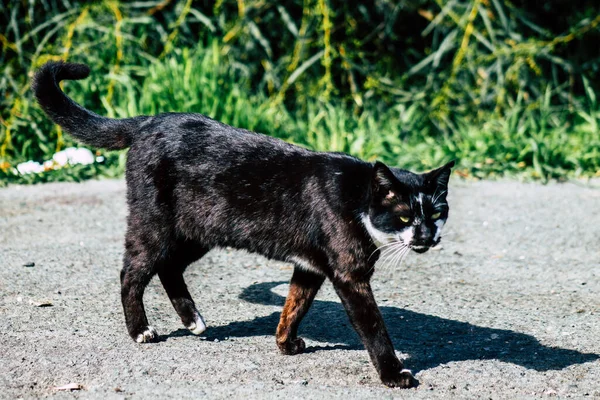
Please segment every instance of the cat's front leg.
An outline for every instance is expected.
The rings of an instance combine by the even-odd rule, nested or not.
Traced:
[[[403,364],[396,356],[393,346],[386,329],[383,319],[375,301],[369,281],[352,282],[344,281],[334,281],[334,286],[349,316],[351,322],[360,336],[383,383],[388,386],[393,387],[409,388],[417,385],[417,381],[409,370],[403,369]]]

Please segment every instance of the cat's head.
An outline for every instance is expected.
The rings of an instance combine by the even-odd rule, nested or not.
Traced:
[[[380,248],[389,247],[405,253],[409,250],[421,253],[438,244],[441,238],[442,229],[448,217],[449,207],[446,199],[448,191],[448,183],[454,161],[425,174],[418,174],[395,168],[389,168],[380,162],[374,163],[369,210],[363,217],[363,222],[369,234]]]

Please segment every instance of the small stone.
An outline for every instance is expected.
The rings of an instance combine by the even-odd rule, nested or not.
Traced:
[[[82,386],[79,384],[75,383],[71,383],[69,384],[57,387],[54,387],[54,390],[59,391],[77,391],[82,389]]]
[[[38,301],[30,300],[30,304],[36,307],[40,307],[42,308],[47,307],[51,307],[53,306],[52,302],[45,300]]]

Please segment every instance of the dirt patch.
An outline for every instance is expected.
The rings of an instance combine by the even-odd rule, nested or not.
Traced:
[[[406,392],[382,387],[331,286],[326,284],[299,330],[308,345],[306,354],[285,357],[277,351],[274,334],[291,273],[289,264],[273,262],[255,255],[225,249],[211,252],[187,271],[185,279],[209,326],[204,337],[191,336],[182,326],[158,280],[151,283],[145,296],[149,317],[163,339],[159,344],[137,345],[126,334],[119,297],[119,277],[126,212],[123,181],[92,181],[81,184],[52,184],[0,189],[0,337],[0,397],[171,398],[211,397],[288,398],[449,398],[499,398],[600,396],[600,300],[600,253],[598,245],[600,234],[600,191],[590,186],[570,184],[541,185],[506,182],[453,183],[450,195],[451,216],[441,250],[421,255],[412,254],[400,268],[378,266],[372,285],[396,348],[422,384]],[[77,387],[77,391],[56,390],[67,386]]]

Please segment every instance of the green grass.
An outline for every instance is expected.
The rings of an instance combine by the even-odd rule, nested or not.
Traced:
[[[103,115],[118,117],[174,111],[202,113],[228,124],[268,134],[315,150],[347,152],[367,160],[381,160],[392,165],[419,170],[432,168],[452,159],[458,160],[457,173],[462,176],[478,178],[510,176],[547,180],[598,175],[600,171],[600,138],[598,134],[600,111],[593,91],[587,86],[586,110],[581,110],[571,122],[551,104],[552,88],[548,86],[541,105],[533,110],[519,98],[504,118],[493,118],[477,127],[459,119],[452,133],[432,134],[426,109],[401,104],[388,109],[364,108],[359,110],[340,101],[321,101],[308,99],[299,104],[295,111],[289,111],[281,102],[250,90],[251,84],[249,76],[221,55],[218,41],[214,40],[208,47],[178,50],[163,59],[154,59],[146,69],[127,70],[107,76],[93,72],[91,77],[83,81],[64,83],[65,91],[84,105]],[[0,172],[0,182],[30,183],[60,180],[79,180],[97,176],[120,176],[124,167],[124,152],[105,152],[99,151],[107,158],[103,165],[81,166],[39,174],[20,176],[10,168]],[[57,131],[34,103],[28,103],[14,123],[30,126],[34,136],[16,138],[22,149],[27,149],[27,140],[38,139],[37,146],[48,146],[47,153],[52,153]],[[11,163],[26,160],[28,152],[24,150],[10,159]],[[112,79],[114,93],[109,103],[104,90]],[[62,136],[62,148],[74,144],[68,136]]]
[[[595,94],[600,88],[600,60],[596,47],[600,37],[600,18],[595,0],[584,0],[570,4],[562,0],[548,0],[543,7],[521,0],[484,0],[464,1],[418,0],[407,2],[380,0],[359,4],[330,0],[306,0],[211,2],[178,0],[120,1],[116,0],[80,1],[28,0],[0,4],[0,184],[86,179],[95,176],[118,176],[123,173],[124,152],[109,153],[93,148],[106,158],[105,164],[63,169],[35,175],[20,176],[13,171],[17,164],[28,160],[43,161],[75,142],[49,121],[34,101],[29,85],[34,72],[47,60],[64,60],[87,63],[93,72],[88,80],[64,83],[65,91],[78,102],[100,114],[117,117],[173,111],[199,112],[229,124],[269,134],[315,150],[344,151],[368,160],[379,159],[396,166],[419,170],[430,169],[452,158],[458,161],[456,173],[466,177],[483,178],[505,176],[543,180],[599,176],[600,107]]]

